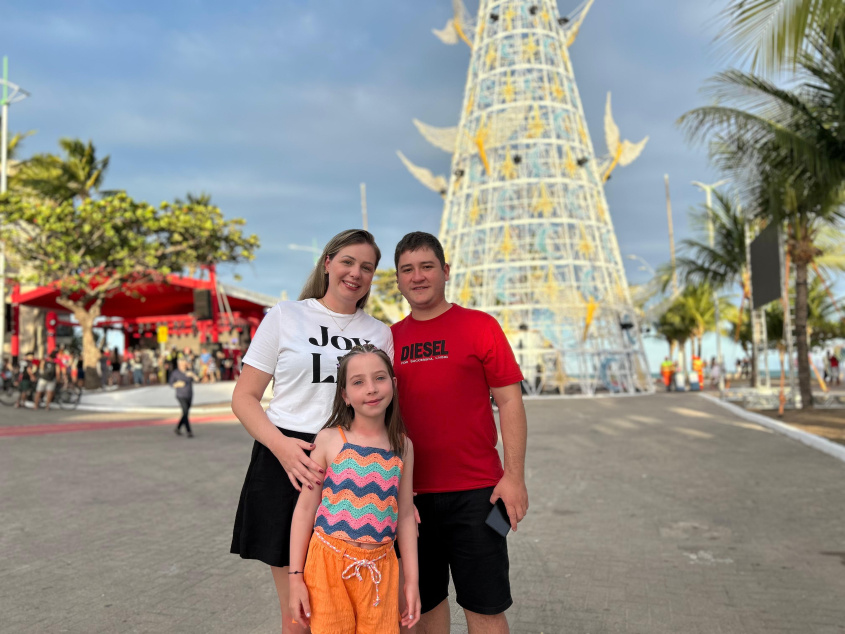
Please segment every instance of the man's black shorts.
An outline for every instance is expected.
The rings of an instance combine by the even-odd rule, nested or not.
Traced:
[[[448,597],[448,590],[450,569],[456,592],[456,602],[465,609],[482,615],[495,615],[503,612],[512,605],[509,578],[509,563],[506,539],[484,523],[493,506],[490,502],[493,487],[475,490],[440,493],[418,494],[414,500],[420,516],[418,551],[421,602],[423,614],[430,611]]]

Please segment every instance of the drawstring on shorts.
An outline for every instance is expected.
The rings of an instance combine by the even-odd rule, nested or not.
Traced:
[[[380,604],[379,586],[382,575],[375,563],[384,558],[393,551],[388,550],[375,559],[358,559],[342,551],[329,542],[321,535],[319,531],[314,531],[314,534],[327,546],[340,555],[353,561],[344,570],[341,575],[342,579],[348,580],[356,576],[359,581],[363,581],[362,569],[370,571],[371,577],[376,589],[376,599],[372,607],[376,607]]]

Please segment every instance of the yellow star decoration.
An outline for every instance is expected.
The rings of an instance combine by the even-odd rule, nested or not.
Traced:
[[[496,55],[495,46],[491,43],[488,48],[488,51],[485,60],[488,70],[492,68],[496,60]]]
[[[583,225],[581,225],[580,228],[581,237],[582,239],[577,248],[583,253],[585,257],[590,258],[593,253],[595,248],[593,244],[588,239]]]
[[[516,16],[516,14],[512,6],[509,6],[502,17],[505,24],[505,30],[512,30],[513,26],[513,21]]]
[[[514,246],[512,240],[510,236],[510,231],[507,225],[504,228],[504,229],[502,242],[500,246],[500,250],[503,255],[505,259],[509,259],[510,255],[514,250]]]
[[[544,9],[541,13],[540,15],[544,23],[547,25],[550,23],[551,16],[550,15],[546,9]]]
[[[480,42],[483,35],[485,26],[485,22],[482,20],[483,21],[479,21],[478,28],[478,36]]]
[[[490,166],[486,151],[485,145],[489,134],[489,126],[483,113],[479,122],[476,134],[472,139],[476,146],[479,152],[479,156],[485,168],[485,170],[488,176],[492,175]]]
[[[583,341],[586,341],[588,334],[589,329],[594,318],[596,309],[598,308],[598,304],[591,296],[587,303],[585,321],[585,326],[583,334]]]
[[[465,277],[464,283],[461,290],[459,294],[460,301],[462,306],[468,306],[472,297],[472,292],[469,285],[470,279],[470,275],[467,274]]]
[[[549,217],[554,209],[554,204],[548,194],[545,184],[543,182],[540,187],[539,194],[534,205],[534,211],[541,214],[545,217]]]
[[[465,113],[468,117],[474,106],[474,90],[470,92],[467,102],[466,106]]]
[[[502,312],[502,330],[506,335],[511,334],[514,332],[511,326],[510,321],[510,311],[506,310]]]
[[[528,43],[524,45],[522,49],[522,54],[524,59],[529,62],[533,61],[536,54],[540,48],[535,44],[533,36],[526,39]]]
[[[587,133],[583,123],[584,122],[579,119],[578,124],[578,132],[582,142],[587,143]]]
[[[476,193],[473,197],[472,204],[469,215],[469,219],[472,224],[475,224],[480,216],[480,209],[478,203],[478,198]]]
[[[596,206],[599,217],[603,222],[607,222],[607,211],[600,199]]]
[[[539,106],[535,104],[532,119],[528,126],[529,136],[530,138],[541,137],[545,130],[545,125],[541,118]]]
[[[544,290],[546,294],[549,298],[551,300],[555,299],[559,291],[560,287],[554,275],[552,266],[550,266],[548,270],[546,278],[546,282],[544,286]]]
[[[505,179],[514,179],[517,175],[517,167],[513,160],[511,156],[510,148],[507,148],[505,160],[502,164],[500,168],[502,175]]]
[[[564,165],[567,172],[570,176],[574,176],[576,169],[576,164],[572,155],[571,151],[569,147],[566,147],[566,159]]]
[[[516,91],[512,82],[510,72],[508,72],[506,76],[506,81],[505,86],[502,93],[505,101],[509,102],[513,101],[515,97]]]
[[[564,96],[565,92],[559,83],[557,75],[554,75],[554,81],[552,91],[554,95],[558,101],[562,101]]]

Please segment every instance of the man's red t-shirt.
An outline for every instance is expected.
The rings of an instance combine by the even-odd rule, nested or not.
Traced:
[[[446,312],[431,320],[419,321],[410,316],[392,326],[400,409],[415,450],[414,492],[425,493],[473,490],[496,485],[503,475],[503,468],[496,447],[498,436],[490,400],[489,388],[505,386],[520,382],[523,377],[510,346],[498,322],[486,313],[453,305]]]

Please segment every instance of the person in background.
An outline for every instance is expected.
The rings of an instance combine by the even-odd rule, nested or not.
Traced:
[[[42,397],[46,392],[45,405],[45,410],[49,410],[56,390],[57,382],[62,378],[63,372],[63,368],[57,359],[58,353],[55,349],[39,366],[38,379],[36,385],[34,400],[34,409],[38,409]]]
[[[182,416],[174,431],[177,435],[181,435],[181,427],[185,427],[188,439],[195,437],[191,429],[189,419],[189,411],[192,403],[193,391],[193,382],[199,378],[189,368],[187,361],[184,359],[179,359],[177,363],[177,369],[171,373],[169,385],[176,389],[176,398],[180,405],[182,412]]]
[[[667,355],[661,365],[661,371],[662,379],[667,391],[671,391],[672,382],[674,371],[674,364]]]
[[[838,386],[840,385],[840,379],[839,360],[834,350],[830,355],[829,359],[831,371],[831,384]]]
[[[24,406],[27,399],[31,398],[37,382],[37,360],[34,359],[33,353],[28,353],[25,358],[21,363],[22,368],[20,382],[20,396],[18,402],[14,404],[16,408]]]
[[[98,363],[98,369],[100,374],[101,384],[101,389],[105,389],[108,384],[110,372],[110,367],[109,354],[106,348],[102,348],[101,351]]]
[[[211,356],[206,347],[202,347],[200,353],[199,357],[200,361],[199,370],[198,374],[202,382],[206,382],[209,378],[209,363],[211,359]]]
[[[717,357],[712,357],[710,367],[710,381],[712,389],[718,389],[721,375],[721,366],[716,358]]]
[[[110,359],[111,373],[111,377],[109,381],[110,385],[115,385],[119,387],[121,382],[121,365],[120,354],[116,346],[111,351]]]
[[[140,386],[144,384],[143,359],[144,355],[144,351],[140,350],[136,350],[129,362],[131,374],[132,374],[132,383],[136,386]]]

